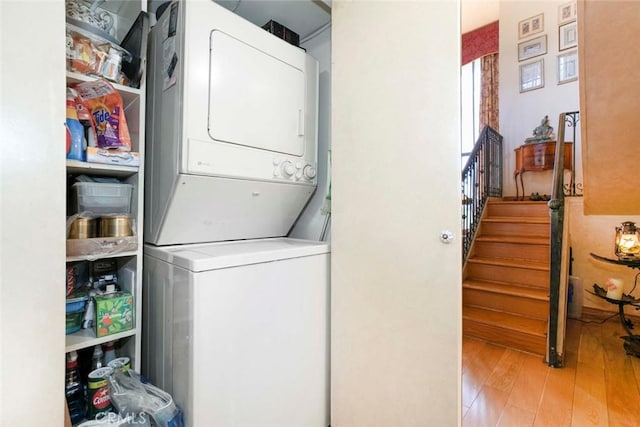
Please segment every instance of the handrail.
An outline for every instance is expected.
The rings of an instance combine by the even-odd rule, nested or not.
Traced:
[[[547,362],[549,366],[558,367],[562,366],[563,362],[558,352],[559,339],[558,334],[558,329],[560,306],[560,296],[562,277],[563,238],[565,197],[564,190],[564,159],[565,125],[569,116],[575,126],[575,116],[578,112],[560,113],[558,135],[556,145],[552,184],[552,193],[548,205],[550,213],[550,290],[548,336],[548,358]],[[573,140],[574,147],[577,141]]]
[[[489,126],[485,126],[482,131],[462,171],[462,252],[462,261],[465,262],[470,250],[484,208],[489,197],[502,197],[502,136]]]

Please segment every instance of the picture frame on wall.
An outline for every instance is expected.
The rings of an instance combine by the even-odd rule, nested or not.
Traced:
[[[577,27],[577,22],[575,21],[570,23],[559,26],[559,51],[570,49],[577,46],[578,42]]]
[[[519,39],[523,39],[542,32],[544,29],[544,15],[542,13],[526,19],[519,22],[518,29]]]
[[[575,21],[577,17],[577,4],[574,0],[573,2],[566,3],[559,6],[558,11],[558,24],[561,25],[570,22]]]
[[[547,53],[547,34],[522,42],[518,44],[518,61],[526,60],[537,56],[542,55]]]
[[[544,61],[542,58],[537,60],[520,65],[520,70],[519,74],[520,78],[520,93],[542,88],[544,87]]]
[[[573,51],[558,55],[557,60],[557,67],[558,85],[578,80],[578,58],[577,51],[573,49]]]

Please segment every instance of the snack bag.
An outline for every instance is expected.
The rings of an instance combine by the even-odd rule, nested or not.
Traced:
[[[74,87],[78,94],[78,98],[91,114],[91,124],[97,139],[97,146],[100,148],[115,148],[125,151],[131,151],[131,142],[124,111],[122,98],[109,82],[102,80],[80,83]]]
[[[71,70],[82,73],[86,73],[90,71],[92,66],[95,62],[95,57],[93,45],[89,39],[78,36],[73,38],[73,50],[71,54]]]

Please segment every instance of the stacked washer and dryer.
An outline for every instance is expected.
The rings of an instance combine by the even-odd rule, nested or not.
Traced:
[[[268,426],[324,427],[329,424],[329,246],[325,243],[284,238],[316,188],[318,66],[315,59],[211,1],[175,2],[162,13],[150,35],[147,93],[144,289],[143,294],[143,372],[153,383],[170,392],[184,412],[187,426],[225,427]]]

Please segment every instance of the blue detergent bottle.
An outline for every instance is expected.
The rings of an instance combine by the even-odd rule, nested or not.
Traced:
[[[71,138],[69,151],[67,154],[67,158],[82,161],[86,161],[86,146],[84,138],[84,128],[78,118],[75,100],[67,98],[66,105],[66,125]]]

